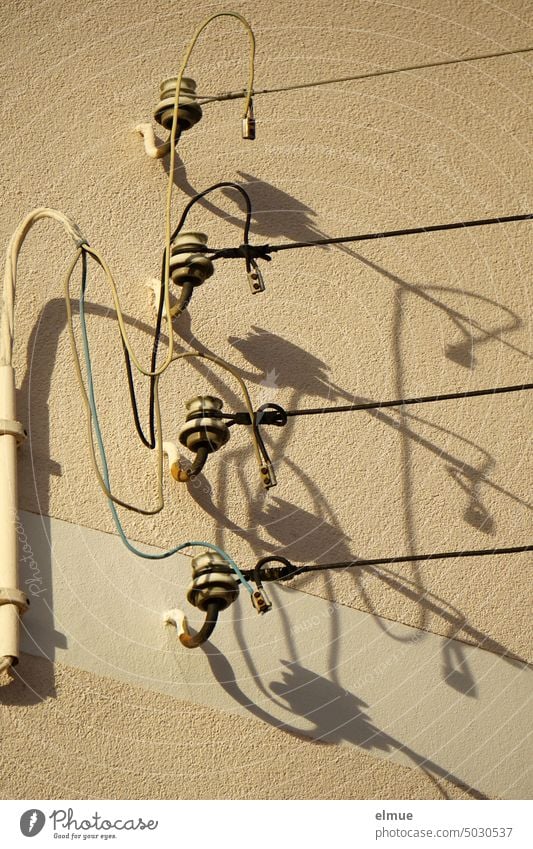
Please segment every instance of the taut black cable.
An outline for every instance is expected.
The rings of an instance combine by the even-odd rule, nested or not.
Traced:
[[[443,552],[380,558],[354,558],[348,561],[332,563],[295,566],[282,557],[273,556],[268,558],[262,558],[254,569],[244,570],[242,575],[248,580],[254,580],[259,573],[262,581],[281,581],[291,579],[301,574],[318,572],[333,569],[342,569],[369,566],[386,565],[444,559],[506,555],[533,551],[533,545],[524,545],[487,549],[479,549]],[[278,561],[282,563],[281,567],[267,567],[266,562]]]
[[[505,393],[525,391],[533,389],[533,383],[525,383],[516,385],[477,390],[471,390],[458,393],[445,393],[436,395],[384,401],[359,403],[357,404],[315,408],[304,408],[293,410],[285,410],[278,405],[264,405],[258,412],[257,422],[262,425],[269,425],[284,426],[289,417],[349,412],[379,409],[391,407],[403,407],[408,405],[430,403],[451,400],[459,400],[465,398],[496,395]],[[234,423],[247,425],[251,424],[248,412],[227,414],[222,417],[232,419]]]
[[[458,393],[445,393],[437,395],[386,401],[322,408],[313,408],[285,411],[286,417],[292,417],[304,415],[312,415],[324,413],[337,413],[353,411],[379,409],[390,407],[402,407],[408,405],[430,403],[451,400],[459,400],[465,398],[487,396],[529,390],[533,389],[533,383],[529,383],[488,389],[466,391]]]
[[[523,221],[533,220],[533,213],[514,215],[449,223],[440,225],[431,225],[413,228],[406,228],[395,230],[341,237],[326,238],[312,241],[298,242],[276,245],[246,245],[247,252],[251,257],[269,260],[269,254],[289,250],[374,240],[435,232],[469,228]],[[212,259],[227,258],[242,258],[244,248],[208,249],[213,254]]]

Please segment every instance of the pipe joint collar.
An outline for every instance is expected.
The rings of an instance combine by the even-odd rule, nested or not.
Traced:
[[[20,422],[13,420],[0,419],[0,436],[7,435],[15,436],[18,445],[25,441],[28,435],[26,430]]]

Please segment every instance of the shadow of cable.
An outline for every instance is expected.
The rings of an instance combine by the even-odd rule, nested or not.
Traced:
[[[270,692],[285,702],[287,710],[309,722],[310,727],[308,733],[278,720],[248,698],[239,686],[229,661],[212,643],[202,647],[214,676],[220,685],[233,700],[257,718],[293,736],[308,740],[312,745],[348,743],[370,753],[378,752],[383,753],[401,752],[408,758],[412,765],[424,771],[433,779],[444,779],[463,791],[467,798],[486,799],[485,795],[429,759],[425,758],[373,724],[368,714],[368,705],[356,696],[329,680],[296,662],[281,661],[281,679],[269,683]],[[440,794],[446,792],[439,786]]]
[[[271,553],[284,555],[298,562],[315,561],[349,561],[362,553],[351,550],[349,538],[339,525],[334,513],[313,481],[287,457],[287,441],[297,422],[291,418],[281,436],[272,436],[268,441],[274,461],[280,456],[312,496],[316,512],[312,513],[273,496],[266,503],[260,488],[251,486],[241,472],[247,449],[229,450],[225,456],[224,481],[232,467],[239,476],[249,506],[245,529],[225,518],[225,482],[219,480],[216,485],[206,484],[193,495],[201,506],[217,521],[220,545],[224,543],[224,531],[230,529],[248,542],[257,554]],[[464,521],[487,533],[494,530],[494,521],[482,501],[481,486],[491,487],[518,502],[522,501],[489,479],[486,472],[494,466],[494,457],[461,435],[427,421],[422,417],[405,410],[399,425],[397,416],[381,410],[366,412],[397,431],[403,440],[422,446],[442,462],[467,498],[463,514]],[[254,326],[245,338],[231,337],[231,341],[253,368],[239,372],[245,379],[258,385],[270,365],[275,365],[276,388],[294,390],[290,401],[297,407],[301,391],[329,400],[367,401],[372,399],[356,397],[341,389],[330,380],[326,364],[288,340]],[[421,615],[416,627],[428,628],[427,615],[439,617],[447,638],[465,641],[523,663],[523,659],[509,652],[506,647],[469,625],[464,614],[426,589],[420,576],[414,569],[411,577],[401,577],[376,568],[352,571],[365,609],[374,614],[379,614],[361,578],[364,574],[371,575],[419,606]],[[449,685],[473,697],[475,693],[465,659],[458,657],[459,646],[443,658],[443,673]],[[455,437],[460,445],[480,453],[479,465],[470,463],[420,433],[421,426],[439,435]],[[316,576],[300,576],[298,586],[302,588],[317,580]],[[393,556],[399,552],[382,552],[383,556]],[[408,487],[404,492],[404,499],[409,493]]]

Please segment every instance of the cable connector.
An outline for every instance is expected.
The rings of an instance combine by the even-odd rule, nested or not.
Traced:
[[[265,283],[261,272],[257,264],[253,259],[251,261],[252,270],[248,271],[247,274],[250,287],[252,294],[256,294],[265,291]]]
[[[265,591],[261,588],[254,591],[251,597],[252,603],[255,608],[259,614],[264,614],[268,612],[272,609],[272,604]]]
[[[242,120],[242,138],[245,140],[255,140],[256,136],[256,123],[253,110],[253,102],[251,99],[246,116]]]
[[[273,466],[270,460],[268,460],[261,465],[260,468],[261,479],[263,484],[266,489],[271,488],[277,485],[277,481]]]

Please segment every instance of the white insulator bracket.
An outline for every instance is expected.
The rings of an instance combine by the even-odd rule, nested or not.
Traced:
[[[159,279],[155,278],[150,278],[144,285],[153,293],[153,308],[156,316],[158,312],[162,295],[161,288],[161,283]],[[174,318],[178,311],[178,305],[176,297],[170,292],[170,298],[171,306],[170,313],[172,318]],[[166,312],[163,310],[163,318],[166,319]]]
[[[144,147],[146,155],[154,159],[160,159],[167,155],[170,151],[171,144],[169,140],[158,145],[157,145],[154,131],[152,125],[149,123],[141,123],[135,127],[134,131],[142,136],[144,141]]]

